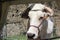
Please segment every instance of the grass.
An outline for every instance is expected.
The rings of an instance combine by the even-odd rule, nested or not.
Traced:
[[[7,37],[3,39],[5,40],[27,40],[27,39],[26,35],[18,35],[17,36]]]
[[[6,37],[2,40],[27,40],[27,39],[26,35],[20,34],[22,35],[17,35],[10,37]],[[60,40],[60,38],[56,39],[52,39],[55,40]]]

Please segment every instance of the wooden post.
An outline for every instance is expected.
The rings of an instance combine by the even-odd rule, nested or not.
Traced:
[[[0,5],[1,10],[0,8],[1,11],[0,16],[0,39],[3,40],[3,35],[2,35],[4,24],[6,23],[7,11],[8,3],[6,2],[2,2],[0,3],[1,7]]]

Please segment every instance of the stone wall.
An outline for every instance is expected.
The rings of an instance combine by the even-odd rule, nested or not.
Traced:
[[[21,18],[21,14],[27,7],[27,5],[23,4],[20,4],[16,5],[10,5],[8,8],[8,13],[6,23],[5,27],[8,29],[4,29],[7,31],[4,31],[6,33],[7,32],[7,36],[9,36],[20,35],[22,33],[26,32],[27,28],[27,25],[28,21],[27,23],[28,19],[25,19]],[[55,10],[54,16],[55,15],[54,17],[55,21],[55,25],[56,29],[55,27],[56,31],[56,33],[59,37],[60,35],[60,10],[56,9]],[[51,4],[53,4],[53,8],[55,8],[56,3],[54,6],[54,3]]]
[[[59,36],[60,36],[60,10],[57,10],[55,13],[56,16],[54,17],[55,19],[55,25],[56,29],[55,27],[56,31],[56,35]]]
[[[21,35],[19,34],[26,32],[27,28],[26,30],[27,26],[27,23],[28,19],[25,19],[21,18],[21,14],[27,7],[27,5],[23,4],[19,4],[17,5],[10,5],[7,10],[8,10],[7,20],[6,21],[6,26],[5,24],[6,30],[5,28],[6,31],[4,32],[7,32],[7,36]]]

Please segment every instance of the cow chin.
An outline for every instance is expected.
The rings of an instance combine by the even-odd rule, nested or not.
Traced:
[[[38,36],[37,34],[34,38],[33,36],[33,39],[37,39],[38,37]]]
[[[38,29],[34,27],[30,27],[28,31],[27,30],[27,35],[29,33],[34,34],[36,35],[32,38],[34,39],[38,38]]]

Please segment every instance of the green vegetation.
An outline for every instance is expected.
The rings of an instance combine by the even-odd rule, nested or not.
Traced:
[[[16,35],[18,36],[7,37],[2,40],[27,40],[27,39],[26,35]]]

